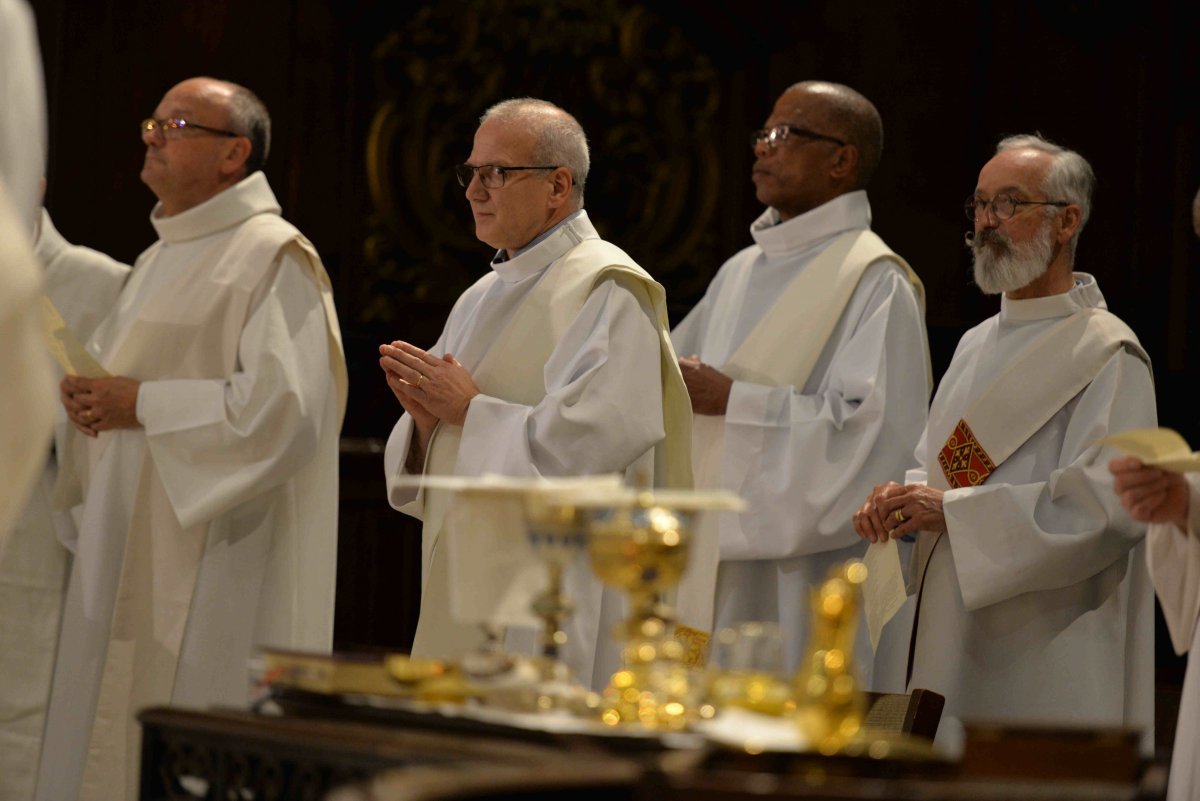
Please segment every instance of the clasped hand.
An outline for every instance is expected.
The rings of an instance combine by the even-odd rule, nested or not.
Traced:
[[[710,366],[701,362],[697,355],[678,359],[684,381],[691,400],[693,414],[721,416],[725,415],[733,382],[730,377]]]
[[[466,368],[449,353],[439,358],[407,342],[396,341],[380,346],[380,365],[395,396],[421,430],[430,430],[439,420],[458,425],[464,424],[470,401],[480,392]]]
[[[946,532],[946,525],[943,508],[943,491],[920,484],[901,485],[895,482],[887,482],[874,488],[867,500],[853,516],[853,523],[858,535],[874,543],[899,538],[918,531]]]
[[[136,416],[137,400],[140,382],[131,378],[120,376],[97,378],[68,375],[60,383],[60,398],[70,421],[81,433],[94,438],[101,431],[126,428],[141,428]]]

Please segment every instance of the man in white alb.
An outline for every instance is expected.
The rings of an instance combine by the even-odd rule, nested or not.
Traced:
[[[458,298],[439,340],[427,351],[400,340],[379,348],[387,382],[405,410],[388,441],[385,458],[391,505],[423,520],[423,597],[413,654],[457,657],[479,644],[479,628],[453,619],[449,606],[450,545],[443,529],[444,495],[415,492],[397,481],[408,475],[570,476],[624,472],[632,480],[674,487],[690,487],[690,416],[685,392],[667,332],[663,289],[622,251],[600,239],[582,206],[590,155],[584,133],[575,118],[548,102],[528,98],[503,101],[483,114],[468,163],[456,169],[474,214],[476,237],[497,250],[489,272]],[[618,656],[609,631],[620,613],[614,595],[604,592],[582,564],[576,564],[565,580],[576,605],[564,658],[584,684],[601,684],[617,666]],[[488,560],[487,532],[479,532],[480,542],[470,545],[471,559]]]
[[[1181,696],[1167,789],[1167,801],[1191,801],[1200,795],[1200,660],[1200,589],[1200,478],[1194,473],[1187,476],[1146,466],[1134,457],[1123,457],[1110,462],[1109,467],[1114,476],[1114,489],[1126,510],[1134,519],[1150,524],[1147,534],[1147,561],[1174,649],[1180,655],[1190,652]],[[1200,237],[1200,192],[1193,200],[1193,228]]]
[[[138,260],[113,309],[86,344],[110,378],[65,377],[60,395],[73,429],[60,454],[59,494],[74,504],[79,536],[67,544],[75,553],[65,605],[37,790],[39,800],[134,798],[140,737],[133,714],[145,705],[168,702],[194,706],[244,703],[247,693],[247,659],[257,644],[327,650],[331,646],[337,505],[337,443],[346,395],[345,367],[328,277],[309,241],[281,217],[279,206],[261,170],[269,146],[270,122],[264,105],[246,88],[208,78],[193,78],[172,87],[140,130],[147,151],[141,177],[159,199],[150,219],[160,238]]]
[[[0,0],[0,343],[0,371],[5,387],[0,392],[0,801],[27,801],[32,795],[62,591],[62,560],[52,531],[35,530],[29,525],[31,497],[41,492],[41,472],[48,452],[54,413],[54,378],[50,359],[41,334],[39,299],[43,287],[30,237],[37,210],[37,183],[44,163],[45,121],[40,58],[33,15],[24,0]]]
[[[1003,139],[968,200],[975,281],[985,293],[1002,295],[1000,312],[964,334],[933,401],[928,424],[905,484],[889,483],[876,488],[854,516],[856,529],[868,540],[917,535],[910,579],[918,600],[908,667],[909,686],[930,689],[946,696],[938,740],[952,751],[961,741],[961,720],[1136,727],[1153,741],[1153,600],[1145,572],[1144,527],[1130,520],[1111,491],[1106,464],[1113,454],[1096,443],[1110,432],[1155,425],[1155,399],[1149,360],[1132,331],[1109,311],[1093,276],[1072,271],[1079,234],[1089,215],[1095,177],[1083,157],[1034,135]]]
[[[769,207],[750,228],[755,243],[724,263],[704,297],[672,333],[695,413],[693,457],[698,488],[728,488],[746,498],[747,512],[710,517],[698,534],[708,542],[719,540],[720,565],[693,561],[693,569],[710,571],[709,579],[692,584],[695,594],[681,598],[682,621],[706,629],[757,620],[778,621],[783,639],[785,670],[795,670],[808,637],[811,588],[825,578],[831,566],[864,553],[848,518],[872,485],[902,476],[925,421],[930,369],[923,317],[923,288],[907,264],[870,231],[871,211],[865,190],[879,162],[883,141],[882,121],[872,103],[850,87],[811,80],[787,88],[752,142],[756,156],[753,173],[758,199]],[[868,674],[871,661],[865,626],[860,626],[858,662]]]

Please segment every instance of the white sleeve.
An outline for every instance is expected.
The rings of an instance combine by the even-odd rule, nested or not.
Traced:
[[[1183,530],[1172,524],[1150,524],[1147,535],[1147,563],[1174,649],[1179,655],[1187,652],[1191,647],[1200,616],[1200,478],[1191,473],[1188,477],[1189,493],[1189,510],[1187,531]]]
[[[749,510],[740,516],[724,516],[721,535],[722,559],[780,559],[848,547],[861,541],[853,530],[852,515],[876,484],[903,478],[927,419],[929,361],[922,313],[908,277],[896,264],[875,264],[865,273],[830,340],[809,381],[807,394],[792,386],[776,387],[734,382],[726,413],[722,485],[745,497]]]
[[[459,450],[459,462],[478,474],[569,476],[621,472],[664,438],[660,339],[648,298],[626,286],[621,279],[608,279],[597,284],[553,351],[544,368],[546,396],[533,407],[478,394],[470,403]]]
[[[178,379],[142,382],[136,412],[145,429],[147,445],[181,524],[185,527],[212,518],[287,481],[315,455],[328,393],[334,391],[326,320],[320,293],[301,257],[290,248],[283,249],[278,269],[240,334],[237,369],[230,380]]]
[[[1058,460],[1041,471],[1047,480],[1024,483],[1001,483],[949,490],[944,494],[943,507],[964,603],[969,611],[1028,592],[1066,587],[1091,577],[1127,554],[1145,535],[1145,527],[1129,519],[1112,490],[1112,479],[1106,465],[1117,453],[1095,443],[1111,432],[1156,426],[1154,391],[1149,368],[1139,357],[1122,349],[1110,359],[1090,385],[1059,414],[1068,414]]]

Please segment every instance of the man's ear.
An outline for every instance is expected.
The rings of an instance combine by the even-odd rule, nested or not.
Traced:
[[[1056,238],[1060,244],[1066,243],[1074,236],[1082,221],[1082,210],[1078,205],[1072,204],[1063,208],[1062,212],[1059,216],[1059,225]]]
[[[830,169],[830,176],[835,179],[842,180],[853,176],[857,169],[859,158],[859,151],[856,145],[849,144],[838,147],[835,159]]]
[[[551,177],[552,191],[548,202],[552,208],[558,208],[569,202],[574,183],[572,175],[566,167],[557,167]]]
[[[239,136],[230,138],[223,158],[220,164],[220,172],[223,178],[227,178],[245,170],[245,165],[251,151],[251,143],[248,137]]]

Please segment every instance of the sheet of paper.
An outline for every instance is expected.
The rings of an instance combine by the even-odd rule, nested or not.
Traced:
[[[868,572],[863,589],[865,611],[872,650],[877,650],[883,627],[897,612],[906,600],[907,595],[898,547],[894,540],[888,539],[883,542],[871,543],[863,560]]]
[[[76,375],[92,378],[108,377],[110,375],[83,346],[64,320],[49,298],[43,295],[41,301],[43,316],[43,332],[52,356],[67,374]]]
[[[1145,464],[1174,472],[1200,472],[1200,454],[1194,453],[1182,436],[1172,429],[1164,428],[1137,429],[1110,435],[1100,440],[1099,444],[1108,445],[1130,455],[1137,457]]]

